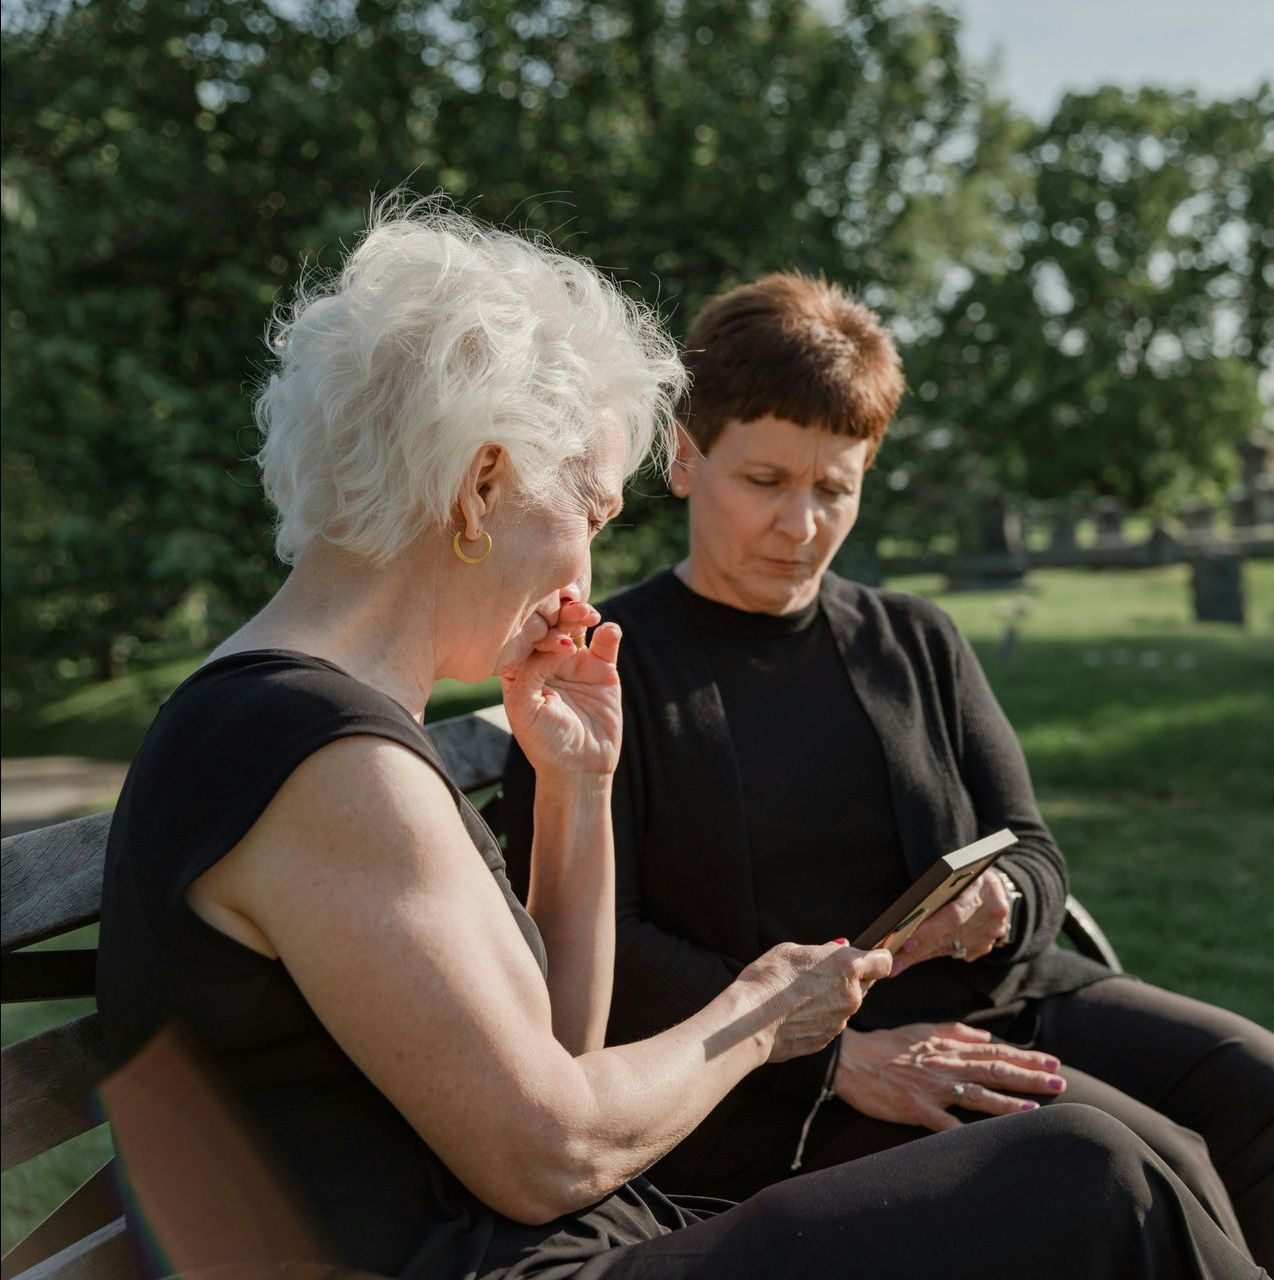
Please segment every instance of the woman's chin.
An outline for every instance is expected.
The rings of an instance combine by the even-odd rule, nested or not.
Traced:
[[[533,650],[534,642],[524,634],[515,637],[506,644],[493,665],[492,673],[503,679],[510,679],[516,676],[517,672]]]

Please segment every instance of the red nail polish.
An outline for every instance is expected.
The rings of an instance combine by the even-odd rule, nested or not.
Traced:
[[[840,937],[833,940],[836,945],[848,945],[848,938]]]

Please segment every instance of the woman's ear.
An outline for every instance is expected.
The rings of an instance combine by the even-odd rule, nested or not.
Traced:
[[[678,425],[675,451],[670,480],[670,486],[675,496],[684,498],[689,496],[692,491],[699,461],[702,455],[698,447],[683,426]]]
[[[457,515],[456,523],[467,541],[476,541],[481,535],[496,505],[510,487],[508,455],[503,447],[489,443],[483,445],[476,453],[464,475],[456,503]]]

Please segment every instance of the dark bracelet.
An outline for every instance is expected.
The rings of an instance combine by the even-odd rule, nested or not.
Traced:
[[[802,1124],[793,1160],[790,1165],[790,1172],[797,1172],[801,1168],[805,1146],[814,1121],[821,1106],[835,1094],[832,1085],[838,1060],[842,1032],[832,1043],[832,1048],[822,1085],[813,1103]]]

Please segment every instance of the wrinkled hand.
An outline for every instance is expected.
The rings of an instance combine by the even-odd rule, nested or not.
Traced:
[[[915,964],[940,956],[952,956],[957,941],[964,949],[963,959],[970,962],[987,954],[1007,929],[1010,911],[1008,896],[1002,878],[991,868],[984,872],[954,900],[928,918],[902,946],[897,954],[892,973],[896,975]]]
[[[833,1083],[835,1095],[859,1112],[893,1123],[920,1126],[936,1132],[961,1126],[962,1122],[945,1109],[954,1104],[953,1083],[965,1084],[960,1107],[993,1115],[1004,1115],[1037,1108],[1038,1103],[1007,1095],[1000,1090],[1056,1096],[1066,1088],[1055,1057],[991,1040],[989,1033],[959,1023],[921,1024],[863,1033],[847,1031],[841,1042]]]
[[[611,622],[597,628],[586,648],[577,648],[576,639],[601,619],[595,609],[581,601],[566,601],[551,624],[542,618],[529,637],[530,651],[516,664],[509,663],[501,671],[504,704],[512,732],[537,774],[612,774],[618,762],[622,735],[621,691],[616,665],[621,636],[620,628]]]
[[[740,981],[761,983],[772,991],[772,1000],[781,1012],[768,1062],[779,1062],[819,1050],[840,1034],[849,1018],[857,1011],[873,982],[887,976],[893,958],[887,950],[864,952],[839,941],[818,947],[784,942],[765,953],[741,972]]]

